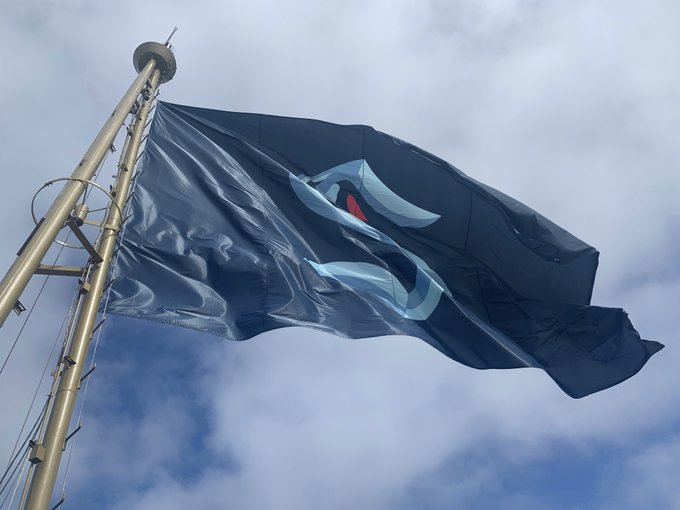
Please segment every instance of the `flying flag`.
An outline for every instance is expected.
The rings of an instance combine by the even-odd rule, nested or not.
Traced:
[[[471,178],[444,161],[416,147],[366,126],[342,126],[314,120],[225,112],[159,102],[133,196],[113,280],[109,312],[183,326],[230,339],[243,340],[269,330],[290,326],[305,326],[352,338],[399,334],[418,337],[455,360],[477,369],[535,367],[545,370],[567,394],[578,398],[611,386],[635,374],[662,345],[641,339],[623,310],[589,306],[599,252],[523,204]]]

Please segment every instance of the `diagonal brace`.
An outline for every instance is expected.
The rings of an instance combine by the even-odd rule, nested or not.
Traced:
[[[103,260],[92,244],[90,242],[77,224],[75,219],[71,216],[66,222],[66,224],[73,232],[81,243],[82,245],[89,254],[95,264],[101,263]]]

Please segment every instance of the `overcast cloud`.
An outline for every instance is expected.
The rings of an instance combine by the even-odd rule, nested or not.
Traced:
[[[680,50],[680,4],[670,0],[614,1],[415,0],[118,2],[8,0],[0,10],[0,194],[0,271],[4,272],[32,227],[29,208],[32,195],[47,179],[68,176],[134,76],[131,60],[135,46],[147,40],[164,40],[176,24],[177,75],[160,89],[162,100],[198,106],[324,119],[331,122],[368,124],[427,149],[479,180],[523,201],[602,251],[593,303],[625,308],[643,336],[668,345],[637,376],[614,388],[577,401],[565,396],[546,375],[536,370],[476,371],[453,362],[419,340],[393,337],[352,342],[305,330],[285,330],[239,344],[140,321],[112,318],[105,326],[68,475],[66,508],[157,509],[214,508],[253,509],[598,509],[680,508],[680,422],[677,327],[680,298],[679,244],[680,78],[676,63]],[[52,278],[39,316],[26,330],[0,380],[0,455],[9,456],[72,291],[67,280]],[[24,317],[11,317],[0,332],[0,359],[8,352]],[[42,280],[37,279],[21,299],[30,306]],[[103,179],[114,172],[115,158],[109,158]]]

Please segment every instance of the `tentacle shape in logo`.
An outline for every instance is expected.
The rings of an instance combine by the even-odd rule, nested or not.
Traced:
[[[439,303],[441,294],[445,292],[450,295],[449,291],[440,285],[422,269],[418,266],[414,290],[408,293],[400,281],[386,269],[374,264],[359,262],[332,262],[324,264],[320,264],[307,260],[319,275],[332,278],[352,288],[367,292],[377,297],[394,309],[397,313],[406,318],[416,320],[424,320],[428,318]]]

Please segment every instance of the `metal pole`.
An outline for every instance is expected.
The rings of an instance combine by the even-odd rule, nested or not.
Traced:
[[[134,167],[147,118],[158,82],[168,81],[174,73],[174,57],[167,47],[157,43],[144,43],[135,53],[135,65],[150,70],[148,81],[148,91],[145,91],[142,105],[137,115],[129,142],[116,177],[114,201],[110,207],[102,229],[98,250],[103,261],[96,265],[89,281],[89,288],[77,318],[69,350],[59,364],[59,383],[43,438],[39,445],[43,451],[41,461],[35,464],[23,510],[47,510],[55,484],[60,462],[75,404],[82,374],[85,364],[101,297],[103,292],[117,236],[122,220],[120,213],[123,209],[127,199]],[[146,48],[147,54],[140,57],[137,52],[146,45],[151,45]],[[149,58],[148,62],[139,64],[145,58]]]
[[[174,58],[167,46],[157,43],[143,43],[135,53],[135,65],[138,75],[96,137],[71,176],[73,180],[69,180],[46,214],[44,219],[33,233],[0,284],[0,327],[15,306],[21,294],[38,267],[47,251],[61,229],[85,189],[85,185],[82,181],[90,180],[101,163],[126,117],[130,112],[140,93],[157,67],[161,70],[161,81],[168,81],[175,74]],[[156,58],[154,52],[161,52],[161,58]],[[159,50],[156,45],[166,51]]]

